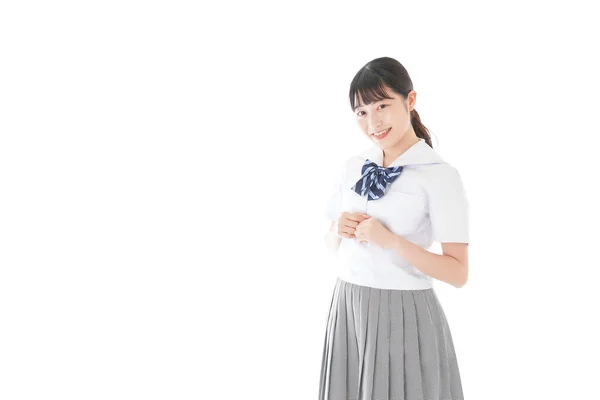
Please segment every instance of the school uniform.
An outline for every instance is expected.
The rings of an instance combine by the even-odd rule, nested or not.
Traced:
[[[329,309],[321,369],[319,400],[463,400],[461,380],[448,322],[433,287],[433,279],[420,271],[390,249],[384,249],[373,243],[361,243],[359,239],[342,237],[334,264],[338,276]],[[346,160],[338,174],[334,190],[326,205],[325,216],[335,222],[344,211],[361,212],[379,220],[389,230],[426,249],[434,242],[469,242],[469,205],[460,175],[456,169],[444,160],[422,138],[383,169],[383,151],[375,145]]]

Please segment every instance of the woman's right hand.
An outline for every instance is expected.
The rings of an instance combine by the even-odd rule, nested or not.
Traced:
[[[357,225],[365,219],[369,217],[368,215],[363,213],[357,212],[342,212],[342,213],[337,223],[337,235],[340,236],[351,239],[356,237],[354,233]]]

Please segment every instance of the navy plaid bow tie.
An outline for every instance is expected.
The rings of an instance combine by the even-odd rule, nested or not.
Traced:
[[[397,166],[385,168],[378,165],[374,162],[367,159],[362,167],[362,177],[353,185],[352,189],[358,194],[362,196],[368,195],[367,200],[375,200],[381,198],[384,194],[388,185],[392,183],[401,173],[403,169],[403,166]]]

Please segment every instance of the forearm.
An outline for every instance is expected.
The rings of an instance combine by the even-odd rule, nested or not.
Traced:
[[[462,287],[466,279],[466,268],[456,259],[447,255],[433,253],[409,241],[401,236],[391,233],[393,236],[391,240],[391,244],[389,248],[410,264],[414,266],[422,272],[427,275],[450,284],[456,287]]]
[[[326,247],[331,251],[335,253],[336,253],[339,247],[342,237],[338,236],[337,233],[337,224],[333,221],[330,228],[327,232],[324,239],[325,239]]]

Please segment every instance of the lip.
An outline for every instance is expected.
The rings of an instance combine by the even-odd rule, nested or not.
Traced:
[[[391,128],[387,128],[389,129],[388,132],[380,136],[377,136],[373,134],[370,135],[376,139],[381,140],[388,136],[388,135],[391,130]]]

